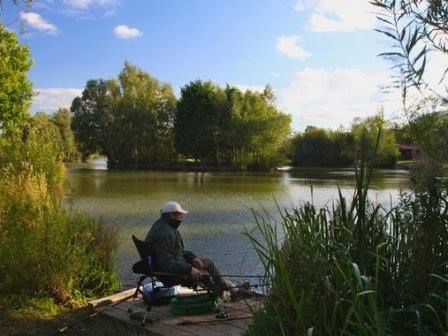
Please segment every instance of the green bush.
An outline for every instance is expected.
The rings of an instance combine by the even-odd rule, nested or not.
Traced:
[[[118,283],[113,264],[117,243],[116,231],[83,214],[70,214],[62,208],[62,186],[64,178],[64,167],[61,162],[62,157],[60,136],[56,127],[50,124],[33,121],[19,132],[14,134],[9,138],[0,138],[0,294],[23,294],[49,296],[60,302],[64,303],[105,294],[117,288]]]

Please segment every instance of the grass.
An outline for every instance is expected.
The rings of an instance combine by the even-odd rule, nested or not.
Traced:
[[[246,233],[265,268],[265,284],[269,293],[264,310],[257,312],[254,323],[250,327],[247,335],[445,335],[448,331],[448,189],[444,180],[429,174],[420,174],[415,192],[401,195],[399,203],[390,210],[369,202],[367,196],[372,172],[362,160],[360,166],[356,168],[356,188],[352,199],[346,199],[340,192],[338,200],[329,206],[320,208],[309,202],[293,210],[280,210],[282,221],[274,222],[269,214],[254,211],[255,229]]]
[[[81,335],[103,336],[123,335],[152,336],[155,335],[139,327],[128,324],[109,317],[103,314],[96,314],[92,309],[84,307],[74,308],[70,308],[55,304],[53,300],[47,298],[35,299],[24,297],[10,297],[7,299],[2,298],[2,305],[6,304],[15,305],[15,309],[5,310],[0,311],[0,334],[5,336],[50,335],[62,331],[57,335]],[[20,308],[16,304],[21,301]]]
[[[396,169],[401,169],[410,170],[414,168],[416,163],[416,161],[414,160],[399,160],[396,165]]]

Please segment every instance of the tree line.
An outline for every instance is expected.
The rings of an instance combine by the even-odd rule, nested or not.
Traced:
[[[262,92],[244,91],[229,85],[222,87],[210,81],[194,80],[181,88],[179,99],[175,95],[170,84],[159,81],[148,73],[126,61],[117,79],[93,79],[88,81],[82,95],[73,100],[71,107],[72,116],[71,125],[78,148],[84,158],[95,153],[107,156],[109,167],[130,168],[163,168],[187,166],[217,167],[239,169],[267,169],[289,162],[294,166],[344,167],[353,165],[359,154],[360,142],[364,131],[367,135],[368,149],[373,153],[380,128],[382,133],[376,150],[375,166],[379,168],[394,168],[398,158],[397,140],[412,144],[412,138],[406,125],[388,125],[382,115],[354,120],[350,129],[329,130],[308,125],[304,132],[291,134],[291,117],[277,109],[272,88],[268,84]],[[69,143],[65,148],[72,148]]]
[[[96,152],[107,156],[109,167],[165,167],[180,164],[258,169],[275,166],[281,159],[281,149],[290,132],[290,116],[281,112],[275,107],[273,91],[268,85],[262,93],[250,91],[243,92],[235,87],[227,86],[223,88],[210,81],[195,80],[182,87],[179,99],[174,95],[172,87],[168,84],[160,82],[149,74],[136,66],[126,62],[117,79],[101,79],[89,80],[81,96],[74,99],[71,106],[73,115],[72,128],[79,148],[84,157]]]
[[[401,126],[397,125],[387,125],[387,124],[382,114],[364,119],[355,118],[349,130],[340,129],[336,130],[325,129],[312,126],[308,126],[303,133],[297,133],[290,139],[289,150],[289,155],[293,166],[312,167],[346,167],[351,166],[360,156],[361,141],[365,141],[364,147],[367,155],[373,157],[375,155],[374,166],[378,168],[391,168],[395,167],[399,154],[395,133],[401,131]]]

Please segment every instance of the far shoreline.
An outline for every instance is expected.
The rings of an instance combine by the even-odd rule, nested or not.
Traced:
[[[262,169],[240,168],[232,166],[193,165],[186,164],[162,165],[140,164],[142,165],[118,164],[109,165],[105,157],[96,157],[83,162],[68,162],[66,163],[70,168],[78,164],[91,164],[96,166],[91,168],[97,170],[120,171],[151,171],[174,172],[201,172],[205,173],[210,172],[248,173],[263,173],[286,172],[290,172],[313,169],[314,170],[330,170],[334,169],[351,171],[355,168],[354,165],[350,166],[342,166],[338,167],[332,166],[292,166],[287,164],[267,169]],[[409,171],[415,163],[415,161],[398,161],[394,168],[378,167],[374,168],[374,170],[407,171]]]

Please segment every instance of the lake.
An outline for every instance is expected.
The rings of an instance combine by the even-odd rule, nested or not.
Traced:
[[[132,264],[139,259],[130,235],[144,238],[152,223],[160,216],[159,211],[162,204],[171,200],[178,201],[189,213],[179,228],[186,248],[201,256],[212,258],[226,274],[252,274],[260,272],[260,266],[250,244],[242,233],[243,229],[253,227],[253,218],[250,208],[267,210],[274,218],[278,218],[276,203],[281,207],[291,208],[303,202],[312,200],[321,206],[331,203],[337,196],[338,186],[346,196],[352,193],[354,184],[354,172],[350,169],[323,169],[317,168],[267,173],[205,172],[108,171],[106,161],[102,159],[68,165],[66,192],[67,206],[102,218],[110,225],[117,226],[120,230],[120,242],[118,254],[117,267],[124,288],[134,286],[137,277],[131,270]],[[407,171],[393,170],[377,170],[375,174],[369,196],[373,200],[387,207],[397,200],[400,190],[409,189],[409,179]]]

